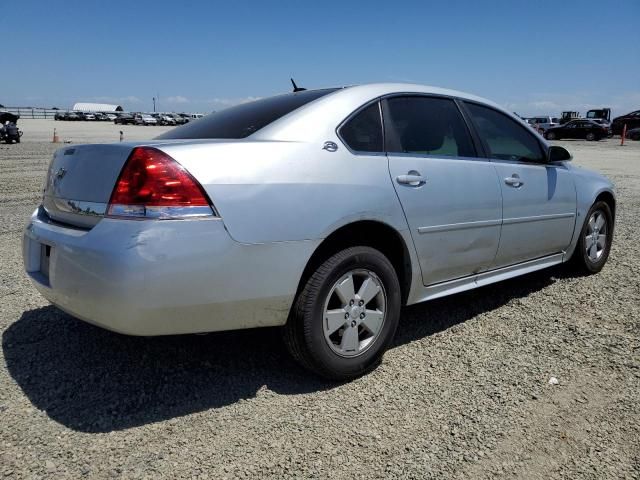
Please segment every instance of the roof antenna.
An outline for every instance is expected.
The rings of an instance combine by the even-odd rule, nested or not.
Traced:
[[[293,91],[294,93],[307,90],[305,89],[307,88],[298,87],[293,79],[293,78],[290,79],[293,86]]]

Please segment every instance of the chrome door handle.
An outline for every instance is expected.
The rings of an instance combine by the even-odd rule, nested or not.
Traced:
[[[400,184],[416,187],[426,184],[426,179],[416,171],[409,171],[408,174],[396,176],[396,181]]]
[[[504,180],[507,185],[517,188],[523,185],[524,183],[519,177],[514,175],[515,176],[505,178]]]

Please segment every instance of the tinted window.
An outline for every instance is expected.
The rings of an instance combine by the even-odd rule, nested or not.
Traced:
[[[337,90],[338,89],[324,89],[322,90],[311,90],[292,93],[271,97],[231,107],[209,115],[196,121],[171,130],[156,138],[163,139],[176,139],[223,138],[234,139],[245,138],[278,119],[298,108],[310,102]]]
[[[454,101],[450,99],[426,97],[414,97],[404,96],[387,99],[384,104],[384,112],[387,143],[386,147],[389,152],[413,153],[443,156],[475,156],[475,150],[463,119]]]
[[[505,115],[490,108],[471,103],[466,103],[468,109],[479,133],[487,147],[492,158],[521,161],[544,161],[544,155],[539,143],[533,135],[517,122]]]
[[[353,150],[367,152],[383,152],[382,127],[381,118],[379,109],[379,105],[377,102],[364,109],[347,122],[340,130],[340,134],[345,143]]]

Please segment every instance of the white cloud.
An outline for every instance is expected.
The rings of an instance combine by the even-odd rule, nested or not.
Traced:
[[[105,103],[112,104],[116,104],[141,103],[141,99],[135,96],[113,97],[115,96],[98,96],[92,97],[89,100],[93,102]]]
[[[180,95],[175,95],[177,96],[170,96],[161,100],[171,104],[181,104],[190,103],[189,99],[185,97]]]
[[[220,108],[224,108],[232,106],[246,103],[261,99],[263,97],[253,96],[249,96],[241,98],[214,98],[206,102]]]

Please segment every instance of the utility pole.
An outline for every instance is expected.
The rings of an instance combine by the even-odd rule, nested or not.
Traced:
[[[154,97],[152,98],[153,102],[153,110],[155,114],[156,111],[156,98]]]

